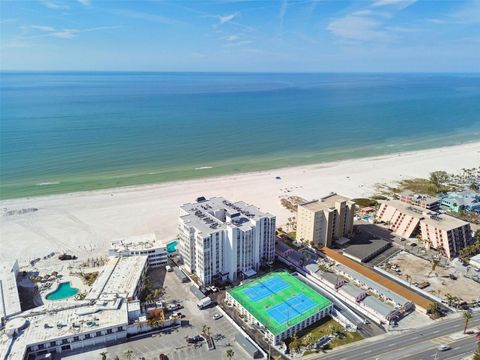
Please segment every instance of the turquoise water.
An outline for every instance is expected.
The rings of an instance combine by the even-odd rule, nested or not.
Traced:
[[[204,177],[276,168],[280,167],[370,156],[463,143],[480,139],[480,75],[380,74],[300,74],[116,73],[101,72],[87,73],[33,73],[0,73],[0,198],[12,198]]]
[[[167,244],[167,253],[174,253],[176,251],[177,243],[178,243],[177,241],[173,241],[173,242]]]
[[[61,300],[66,299],[75,295],[78,293],[78,289],[74,288],[71,287],[71,283],[69,282],[63,282],[65,283],[60,283],[56,290],[48,294],[46,297],[47,300]]]

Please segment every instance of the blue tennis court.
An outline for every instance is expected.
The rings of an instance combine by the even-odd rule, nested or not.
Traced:
[[[244,290],[244,294],[248,296],[252,301],[259,301],[269,296],[273,293],[276,293],[288,287],[290,285],[278,277],[273,277],[266,280],[258,283],[251,287]]]
[[[288,321],[309,310],[315,306],[315,302],[310,299],[303,294],[299,294],[275,306],[267,311],[267,312],[274,320],[280,324],[282,324]]]

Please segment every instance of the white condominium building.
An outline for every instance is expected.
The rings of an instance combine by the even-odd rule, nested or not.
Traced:
[[[275,253],[275,216],[261,211],[257,208],[244,202],[232,203],[221,197],[215,197],[208,200],[200,196],[196,202],[181,206],[181,215],[179,219],[179,229],[180,251],[186,270],[197,275],[204,285],[210,285],[215,279],[232,281],[255,274],[261,264],[273,262]]]
[[[125,257],[134,256],[148,256],[148,263],[149,267],[157,267],[168,264],[168,257],[167,242],[159,241],[154,233],[133,236],[112,241],[111,245],[108,251],[109,256]]]
[[[298,206],[297,215],[297,228],[296,239],[309,243],[312,242],[317,245],[322,246],[331,247],[332,241],[345,237],[349,237],[352,235],[355,209],[355,203],[349,198],[333,193],[320,199],[302,204]]]

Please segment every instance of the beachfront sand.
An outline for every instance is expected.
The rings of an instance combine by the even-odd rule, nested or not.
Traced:
[[[53,251],[64,251],[75,254],[81,258],[104,255],[109,243],[112,239],[155,231],[163,239],[175,238],[180,205],[194,200],[199,196],[223,196],[233,201],[244,200],[276,215],[278,225],[284,223],[292,214],[280,205],[280,196],[297,195],[309,200],[335,192],[353,197],[367,196],[373,193],[377,183],[392,183],[402,179],[414,177],[425,177],[434,170],[444,170],[450,172],[480,165],[480,142],[457,146],[361,159],[350,160],[306,166],[286,168],[269,171],[206,179],[104,190],[0,201],[1,209],[38,208],[38,211],[19,215],[1,216],[0,243],[0,261],[18,258],[20,263],[46,255]],[[280,176],[282,180],[276,180],[275,176]]]

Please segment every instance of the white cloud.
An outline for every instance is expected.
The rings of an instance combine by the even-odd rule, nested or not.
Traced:
[[[377,20],[367,17],[350,14],[341,18],[335,19],[328,24],[327,29],[336,36],[347,40],[368,41],[385,41],[390,39],[388,33],[381,28],[381,23]]]
[[[183,23],[178,20],[166,17],[161,15],[143,12],[131,10],[123,9],[114,9],[109,12],[115,15],[132,18],[142,20],[153,22],[156,22],[168,25],[175,25]]]
[[[48,0],[41,0],[40,2],[46,7],[50,9],[59,10],[63,9],[67,9],[70,8],[66,5],[65,4],[52,1]]]
[[[76,0],[82,5],[87,6],[91,5],[91,0]]]
[[[220,26],[221,25],[230,22],[240,15],[240,14],[238,11],[237,13],[229,14],[221,16],[218,16]]]
[[[240,39],[240,37],[236,35],[230,35],[223,37],[223,39],[230,42],[235,41]]]
[[[80,33],[83,33],[97,31],[107,30],[119,28],[119,26],[103,26],[90,28],[80,29],[67,29],[69,28],[61,29],[55,29],[54,27],[42,25],[32,25],[23,27],[24,31],[30,29],[39,31],[43,33],[43,34],[32,37],[37,37],[48,36],[55,37],[63,39],[71,39],[75,37]],[[31,36],[26,38],[31,38]]]
[[[456,11],[451,15],[454,19],[456,21],[460,23],[467,24],[471,24],[480,23],[480,0],[472,0]]]
[[[4,19],[0,20],[0,24],[13,23],[17,21],[18,20],[14,18],[10,18],[8,19]]]
[[[368,6],[348,13],[342,17],[334,19],[327,25],[327,29],[334,35],[341,39],[350,41],[371,42],[384,42],[391,41],[397,34],[416,31],[416,29],[406,27],[394,26],[387,26],[386,23],[398,12],[415,3],[418,0],[376,0]]]
[[[378,7],[389,6],[398,8],[403,9],[417,2],[417,0],[375,0],[372,5],[374,7]]]
[[[281,24],[283,25],[284,19],[285,16],[287,11],[288,5],[288,1],[286,0],[282,0],[280,6],[279,16]]]
[[[38,25],[31,25],[30,28],[33,29],[42,31],[47,32],[52,32],[56,30],[54,28],[50,26]]]
[[[74,29],[64,29],[64,30],[52,32],[52,36],[64,39],[69,39],[74,38],[79,31],[80,30]]]

